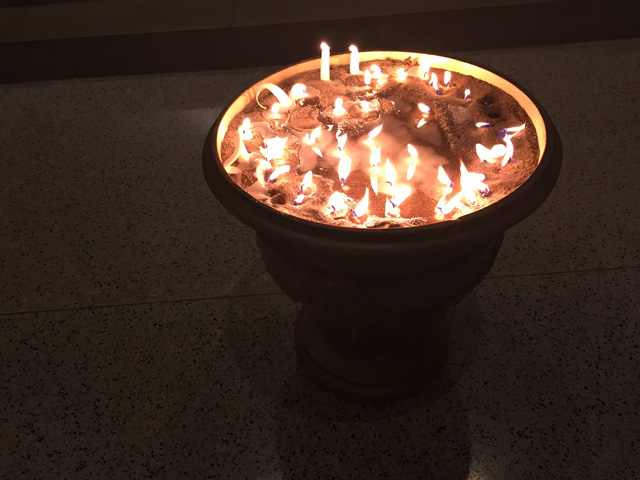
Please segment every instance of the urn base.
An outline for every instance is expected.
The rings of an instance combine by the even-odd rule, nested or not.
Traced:
[[[295,345],[299,363],[311,381],[324,390],[340,398],[363,403],[380,403],[398,400],[417,394],[437,378],[446,365],[451,342],[450,330],[444,313],[432,314],[418,322],[412,322],[413,328],[407,329],[402,335],[386,336],[382,331],[378,338],[372,337],[368,331],[366,338],[362,338],[356,328],[348,336],[336,335],[330,328],[326,328],[326,322],[314,306],[307,305],[302,308],[295,325]]]

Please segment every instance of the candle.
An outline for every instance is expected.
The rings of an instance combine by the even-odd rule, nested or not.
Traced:
[[[470,98],[471,93],[470,89],[465,89],[464,93],[464,97],[462,98],[466,99]]]
[[[421,111],[422,117],[418,124],[417,123],[417,128],[419,128],[423,126],[427,121],[427,117],[429,116],[430,112],[430,107],[422,103],[419,103],[418,106],[419,110]]]
[[[329,64],[330,60],[330,51],[329,47],[326,43],[322,42],[321,45],[321,64],[320,77],[322,81],[330,81],[330,68]]]
[[[344,184],[348,177],[351,170],[351,162],[352,164],[351,158],[347,156],[343,156],[340,160],[338,167],[338,174],[340,182]]]
[[[436,73],[434,72],[432,72],[431,77],[429,84],[432,86],[436,93],[437,94],[439,95],[440,93],[438,86],[438,82]]]
[[[422,79],[426,79],[427,76],[430,69],[430,63],[424,58],[422,58],[419,62],[418,77]]]
[[[290,171],[290,166],[288,165],[283,165],[278,167],[271,173],[271,174],[268,179],[269,183],[274,183],[279,176],[285,173]]]
[[[443,83],[445,87],[448,87],[450,83],[451,79],[451,72],[449,71],[445,71],[444,74],[444,79]]]
[[[415,174],[416,166],[418,162],[418,153],[414,146],[408,143],[407,148],[410,155],[409,166],[407,172],[407,178],[408,182],[413,176]]]
[[[360,202],[353,211],[354,217],[359,218],[363,216],[367,213],[368,209],[369,197],[369,190],[370,189],[366,188],[364,196]]]
[[[349,48],[350,52],[351,50],[350,61],[350,73],[351,75],[355,75],[359,73],[359,53],[357,48],[355,45],[351,45]]]

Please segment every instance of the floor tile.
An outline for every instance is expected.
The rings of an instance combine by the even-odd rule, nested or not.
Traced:
[[[636,205],[640,202],[636,179],[640,177],[640,164],[634,160],[640,156],[640,134],[636,126],[640,120],[640,110],[632,99],[640,97],[640,85],[636,80],[640,74],[640,40],[580,44],[499,52],[475,52],[464,56],[490,66],[510,76],[526,88],[541,102],[558,128],[564,147],[563,169],[557,185],[549,198],[537,212],[509,231],[492,274],[530,273],[621,266],[640,265],[638,242],[640,235],[640,219]]]
[[[4,448],[0,452],[0,470],[14,478],[57,478],[73,475],[84,478],[241,478],[296,479],[303,478],[490,479],[536,478],[633,479],[640,470],[637,453],[640,424],[637,407],[640,397],[638,350],[640,269],[603,272],[488,279],[450,313],[454,345],[447,372],[428,392],[412,399],[384,406],[364,406],[342,402],[316,389],[297,367],[292,344],[292,323],[298,307],[281,295],[0,316],[0,378],[0,418]]]
[[[23,17],[16,23],[15,27],[5,40],[13,42],[130,34],[156,32],[164,32],[229,27],[233,4],[229,2],[215,2],[200,0],[183,0],[179,3],[168,1],[146,0],[100,0],[102,1],[61,2],[33,5]]]
[[[201,154],[206,133],[226,102],[264,74],[265,70],[198,75],[182,75],[15,85],[0,101],[4,119],[0,135],[0,175],[4,182],[0,194],[0,250],[1,312],[36,310],[145,301],[207,297],[278,290],[266,273],[256,249],[253,232],[239,223],[216,202],[203,177]]]

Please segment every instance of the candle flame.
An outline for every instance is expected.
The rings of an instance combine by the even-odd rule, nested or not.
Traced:
[[[422,103],[418,103],[418,107],[420,111],[421,111],[423,115],[429,115],[430,113],[430,107]]]
[[[443,218],[441,217],[450,213],[454,210],[459,203],[463,196],[463,192],[461,191],[451,199],[447,203],[446,199],[446,195],[441,198],[435,208],[438,218]]]
[[[480,173],[473,173],[469,172],[463,162],[461,161],[460,167],[461,177],[460,179],[461,187],[464,197],[471,203],[477,203],[476,192],[480,192],[480,195],[485,196],[489,193],[489,187],[482,182],[485,178],[485,175]]]
[[[343,193],[336,191],[329,197],[328,202],[329,207],[332,209],[333,213],[339,213],[342,211],[346,210],[347,207],[344,199],[345,197]]]
[[[506,146],[502,144],[498,144],[494,145],[491,149],[489,149],[480,144],[476,144],[476,152],[481,161],[491,163],[495,163],[498,158],[502,157],[506,154],[507,150]]]
[[[360,101],[359,103],[361,110],[365,113],[366,113],[370,112],[373,108],[373,106],[374,106],[372,102],[364,101]]]
[[[304,194],[300,194],[293,200],[293,204],[297,206],[302,204],[305,197],[305,195]]]
[[[312,179],[312,172],[311,170],[306,173],[301,182],[299,188],[301,193],[305,193],[311,186],[313,182]]]
[[[374,169],[372,169],[370,173],[370,181],[372,189],[377,196],[378,193],[378,179]]]
[[[306,92],[306,87],[304,84],[298,83],[293,85],[290,92],[290,96],[294,101],[297,100],[308,97],[308,95]]]
[[[432,72],[431,75],[431,79],[429,83],[434,89],[434,90],[438,95],[440,93],[438,87],[438,83],[437,76],[435,72]]]
[[[314,144],[321,132],[321,125],[317,126],[312,132],[308,133],[304,136],[304,139],[305,143],[310,144],[308,145]]]
[[[452,75],[450,71],[445,71],[444,74],[443,82],[444,86],[448,87],[450,83],[451,79],[451,75]]]
[[[411,156],[411,157],[416,158],[418,157],[418,153],[416,149],[412,144],[408,144],[407,147],[408,151]]]
[[[512,142],[511,141],[511,137],[514,135],[506,135],[504,139],[506,144],[505,152],[502,160],[501,167],[503,167],[512,159],[514,152],[514,147]]]
[[[368,68],[364,73],[364,81],[365,85],[370,85],[371,81],[371,72]]]
[[[365,193],[362,199],[353,211],[354,217],[359,218],[363,216],[367,213],[369,204],[369,190],[370,189],[366,188]]]
[[[466,99],[470,98],[471,93],[470,89],[465,89],[464,93],[464,97],[462,98]]]
[[[280,118],[279,109],[280,111],[280,103],[276,102],[272,105],[271,110],[271,118],[277,119]]]
[[[430,107],[422,103],[418,103],[418,108],[421,112],[423,116],[419,122],[418,121],[417,128],[418,128],[422,127],[427,121],[427,117],[429,116],[430,112]]]
[[[382,78],[383,75],[381,69],[378,65],[371,65],[370,68],[372,72],[371,77],[371,78],[375,79],[379,79]]]
[[[241,139],[244,141],[249,140],[251,139],[253,135],[251,131],[251,122],[249,118],[248,117],[243,120],[243,121],[240,128]]]
[[[372,167],[376,167],[379,163],[381,160],[381,147],[372,146],[371,151],[370,160],[370,164]]]
[[[394,208],[398,208],[403,201],[411,194],[412,190],[409,185],[404,185],[394,190],[394,193],[390,200],[390,201]]]
[[[340,182],[344,184],[346,180],[349,175],[351,168],[351,158],[347,156],[343,156],[340,160],[338,167],[338,174]]]
[[[442,166],[439,166],[438,171],[437,177],[440,182],[446,186],[449,190],[448,194],[451,190],[453,186],[453,183],[448,176]]]
[[[336,138],[338,142],[338,146],[337,146],[339,155],[340,154],[342,154],[345,145],[347,140],[347,134],[346,132],[341,135],[340,136],[340,131],[339,129],[336,133]]]
[[[381,132],[383,125],[381,125],[371,130],[367,135],[368,139],[372,139],[374,138]]]
[[[287,137],[275,137],[264,140],[264,146],[260,146],[260,151],[266,160],[269,161],[276,158],[281,158],[284,152],[285,145],[287,141]]]
[[[502,161],[501,167],[503,167],[513,158],[514,150],[514,146],[511,140],[512,137],[516,135],[520,132],[525,128],[525,124],[521,124],[523,125],[508,128],[503,131],[506,133],[510,133],[510,135],[506,134],[504,139],[505,141],[506,147]]]
[[[474,125],[478,128],[486,128],[491,127],[491,124],[486,122],[479,122]]]
[[[407,180],[411,180],[411,179],[415,173],[417,162],[418,164],[418,153],[414,146],[408,143],[407,147],[411,157],[409,161],[409,166],[407,172]]]
[[[274,170],[268,178],[269,183],[274,183],[279,176],[285,173],[290,171],[290,166],[288,165],[281,165]]]
[[[406,70],[403,68],[401,68],[397,70],[396,74],[399,82],[404,82],[406,79],[408,74]]]
[[[323,155],[321,151],[320,151],[318,147],[312,147],[312,149],[318,156],[323,157]]]
[[[525,124],[523,124],[519,126],[506,128],[504,131],[507,133],[511,133],[515,135],[517,133],[521,131],[525,128]]]
[[[385,217],[399,217],[400,213],[398,208],[393,206],[393,205],[389,198],[386,198],[385,203]]]
[[[393,186],[396,181],[396,178],[397,174],[395,169],[387,157],[385,165],[385,178],[387,183],[391,186]]]
[[[345,108],[343,106],[343,99],[341,98],[336,98],[334,105],[333,111],[333,115],[336,116],[341,116],[345,114],[346,112]]]
[[[431,66],[429,62],[424,58],[422,58],[419,62],[419,77],[425,79],[426,79],[429,72]]]

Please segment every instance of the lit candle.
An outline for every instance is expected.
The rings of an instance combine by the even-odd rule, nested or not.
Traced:
[[[407,148],[411,158],[409,160],[409,166],[407,172],[407,180],[411,180],[411,179],[415,173],[417,162],[418,164],[418,153],[414,146],[408,143]]]
[[[369,190],[370,189],[366,188],[365,193],[361,201],[360,202],[353,211],[353,215],[357,218],[361,217],[366,214],[368,210],[369,198]]]
[[[464,99],[468,99],[469,98],[471,93],[470,89],[465,89],[464,95]]]
[[[397,70],[396,74],[399,82],[403,82],[406,80],[407,76],[407,71],[403,68],[401,68]]]
[[[444,76],[444,82],[443,82],[445,87],[448,87],[451,80],[451,72],[449,71],[445,71]]]
[[[290,171],[290,166],[288,165],[283,165],[278,167],[271,173],[271,174],[268,178],[269,183],[274,183],[279,176],[285,173]]]
[[[330,81],[330,70],[329,66],[330,58],[330,51],[329,47],[326,43],[322,42],[321,45],[321,64],[320,77],[322,81]]]
[[[351,170],[351,158],[347,156],[343,156],[340,160],[338,167],[339,181],[344,184]]]
[[[359,73],[359,53],[357,48],[355,45],[351,45],[349,48],[351,52],[350,59],[350,73],[351,75],[355,75]]]
[[[310,145],[314,144],[318,136],[320,135],[321,131],[321,127],[319,124],[319,126],[315,128],[312,132],[308,133],[304,136],[303,140],[306,144]]]
[[[430,107],[422,103],[418,103],[418,107],[422,114],[422,119],[418,122],[417,127],[418,128],[422,127],[427,121],[427,117],[429,116],[430,112]]]
[[[343,150],[347,140],[347,133],[342,133],[344,134],[340,135],[340,131],[339,129],[336,133],[336,137],[338,145],[337,144],[338,152],[337,151],[339,157],[343,154]]]
[[[312,179],[312,171],[308,171],[303,178],[303,179],[299,187],[299,189],[301,193],[305,193],[311,186],[313,182]]]
[[[430,84],[434,89],[437,95],[438,94],[439,95],[438,83],[437,76],[435,72],[432,72],[431,75]]]
[[[385,168],[385,173],[386,181],[389,186],[393,186],[396,180],[396,171],[392,164],[390,162],[388,158],[386,159]]]
[[[371,81],[371,72],[368,68],[364,73],[364,81],[365,85],[370,85]]]
[[[426,79],[428,73],[430,69],[430,63],[424,58],[422,58],[419,62],[418,77],[421,78]]]
[[[253,135],[251,131],[251,123],[249,118],[248,117],[243,120],[243,121],[239,130],[241,135],[241,139],[244,140],[249,140],[251,139]]]

